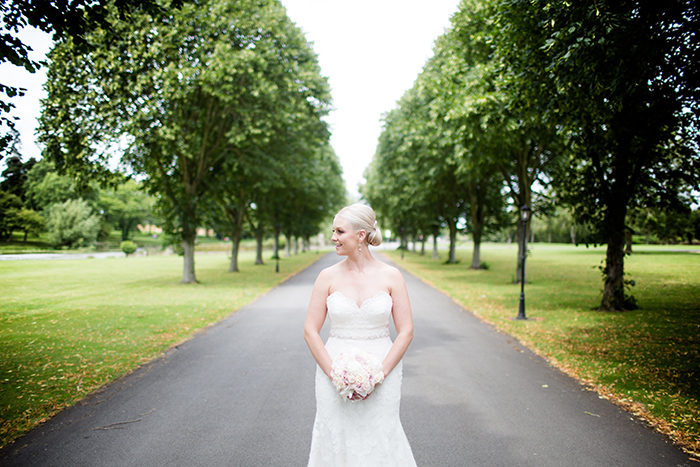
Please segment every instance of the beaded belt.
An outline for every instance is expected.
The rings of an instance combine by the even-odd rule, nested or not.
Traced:
[[[329,335],[331,337],[343,339],[363,340],[372,339],[377,339],[381,338],[390,337],[389,329],[378,331],[371,333],[363,334],[357,331],[349,331],[347,332],[339,331],[335,329],[331,329]]]

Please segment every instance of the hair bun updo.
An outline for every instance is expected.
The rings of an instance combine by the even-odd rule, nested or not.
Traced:
[[[355,203],[340,210],[337,214],[337,216],[347,220],[356,231],[364,230],[367,234],[367,244],[374,246],[379,246],[382,242],[383,238],[381,230],[377,225],[376,216],[374,211],[370,206],[360,203]]]

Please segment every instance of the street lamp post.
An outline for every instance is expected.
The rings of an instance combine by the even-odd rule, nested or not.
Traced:
[[[523,205],[521,208],[522,234],[522,245],[521,268],[521,288],[518,314],[516,318],[518,320],[526,320],[527,318],[525,312],[525,301],[524,288],[525,278],[526,246],[527,224],[531,211],[528,205]]]

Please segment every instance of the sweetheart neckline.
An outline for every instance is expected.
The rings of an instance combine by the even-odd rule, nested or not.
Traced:
[[[359,305],[358,305],[356,301],[346,296],[340,291],[335,291],[328,296],[327,299],[332,296],[337,294],[345,299],[355,305],[357,309],[361,309],[369,302],[377,298],[383,294],[388,296],[391,301],[391,295],[385,291],[381,291],[365,300]]]

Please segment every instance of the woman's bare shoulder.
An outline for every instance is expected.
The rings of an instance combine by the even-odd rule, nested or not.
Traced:
[[[378,261],[380,271],[383,273],[388,274],[397,275],[401,275],[401,274],[400,270],[396,267],[386,263],[382,261]]]
[[[319,273],[318,280],[324,280],[328,281],[332,279],[341,273],[341,267],[342,261],[331,266],[325,268]]]
[[[325,293],[326,295],[330,294],[332,284],[334,283],[335,279],[338,275],[336,265],[322,269],[316,279],[314,286],[314,293]]]
[[[379,275],[384,278],[388,283],[388,288],[392,289],[396,286],[404,283],[404,279],[402,273],[397,267],[381,262],[378,271]]]

